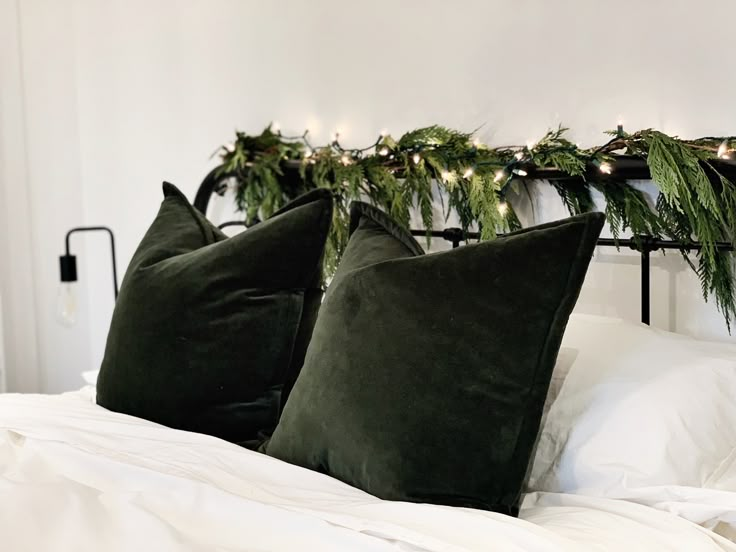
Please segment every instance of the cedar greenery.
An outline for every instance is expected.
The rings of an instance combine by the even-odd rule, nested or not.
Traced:
[[[425,228],[433,229],[433,198],[439,198],[445,219],[455,212],[464,230],[477,227],[483,239],[492,239],[496,234],[521,227],[512,206],[504,199],[509,188],[531,168],[553,168],[570,178],[551,181],[571,215],[595,209],[591,189],[603,195],[608,223],[615,238],[629,230],[636,240],[641,235],[678,240],[683,246],[683,256],[699,276],[705,300],[712,295],[729,328],[736,311],[731,252],[718,249],[717,242],[734,243],[736,223],[736,185],[716,168],[715,161],[733,151],[734,139],[719,137],[684,140],[650,129],[627,134],[620,129],[608,133],[613,137],[600,148],[581,149],[565,137],[566,128],[551,130],[536,144],[492,148],[473,140],[473,135],[434,125],[409,132],[397,140],[387,134],[365,149],[344,149],[336,138],[327,146],[313,148],[307,135],[284,137],[269,125],[259,136],[238,132],[234,143],[219,149],[222,161],[219,175],[235,177],[237,204],[249,225],[266,217],[299,194],[315,186],[329,189],[336,199],[334,217],[325,260],[326,274],[333,273],[348,239],[348,202],[355,199],[366,200],[386,211],[408,228],[412,211],[420,213]],[[646,159],[653,180],[661,192],[654,206],[650,204],[643,193],[611,172],[611,162],[622,153]],[[701,243],[696,265],[687,257],[687,248],[695,239]],[[284,169],[289,166],[298,167],[300,179],[288,178]]]

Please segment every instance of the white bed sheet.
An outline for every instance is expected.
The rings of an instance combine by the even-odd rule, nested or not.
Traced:
[[[52,396],[30,395],[0,395],[0,549],[7,552],[98,551],[312,551],[464,551],[468,550],[539,551],[736,551],[736,545],[721,536],[669,512],[619,500],[539,492],[526,497],[520,519],[468,509],[383,501],[331,478],[265,456],[207,436],[174,430],[132,417],[106,411],[95,404],[93,387],[82,391]]]

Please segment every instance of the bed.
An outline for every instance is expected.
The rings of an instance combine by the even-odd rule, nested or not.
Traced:
[[[0,397],[0,530],[4,551],[158,550],[226,551],[247,550],[393,550],[430,551],[505,550],[544,551],[639,550],[736,551],[736,452],[715,459],[734,444],[732,427],[710,427],[714,419],[727,423],[735,417],[707,383],[732,393],[736,348],[728,345],[704,343],[614,319],[573,314],[559,356],[536,457],[519,518],[473,509],[381,500],[337,480],[206,435],[173,429],[95,405],[95,386],[55,396],[7,394]],[[699,401],[709,398],[715,408],[701,418],[671,402],[685,394],[699,413],[708,407]],[[715,465],[700,481],[687,481],[687,464],[707,465]],[[609,353],[626,341],[628,353],[615,359]],[[632,460],[631,444],[650,443]],[[648,420],[643,403],[662,414]],[[692,446],[701,451],[689,459],[682,456]],[[564,440],[554,437],[568,423]],[[717,436],[726,436],[725,444],[712,442]]]
[[[222,304],[209,304],[211,280],[234,283],[238,298],[244,276],[233,247],[254,247],[245,240],[233,244],[202,216],[208,206],[200,200],[197,212],[174,186],[165,183],[162,208],[132,262],[120,293],[126,324],[113,320],[102,376],[111,356],[125,356],[134,398],[153,410],[168,402],[165,424],[99,404],[105,385],[86,372],[87,387],[57,396],[0,394],[0,549],[11,551],[179,551],[331,550],[477,551],[736,551],[736,346],[703,342],[616,319],[574,314],[560,326],[561,347],[550,358],[551,383],[538,400],[537,439],[521,466],[524,484],[517,516],[500,514],[491,507],[457,507],[430,500],[383,500],[338,477],[279,459],[270,449],[294,401],[288,402],[268,447],[239,446],[241,423],[228,424],[236,410],[205,411],[204,422],[177,407],[176,391],[194,405],[202,389],[214,382],[211,366],[214,351],[241,347],[243,305],[234,306],[235,318],[224,319]],[[418,250],[407,259],[379,261],[381,269],[457,257],[423,256],[420,246],[375,208],[364,204],[353,207],[350,244],[368,243],[367,256],[376,255],[376,239],[399,240]],[[436,316],[436,330],[428,329],[431,342],[445,334],[460,300],[476,300],[466,287],[455,285],[447,296],[425,292],[416,302],[422,316],[427,316],[426,296],[451,309]],[[339,294],[321,304],[321,290],[309,298],[318,330],[300,346],[301,329],[284,343],[302,356],[286,355],[286,362],[309,366],[311,346],[318,338],[320,317]],[[165,246],[174,248],[174,273],[158,270],[159,283],[154,287],[145,255],[160,259]],[[253,235],[290,244],[312,233],[290,227],[291,237],[266,222]],[[193,314],[194,299],[186,312],[177,309],[181,296],[195,289],[201,299],[200,312],[218,314],[204,322]],[[219,359],[217,368],[242,383],[241,354]],[[179,391],[167,386],[182,365],[202,378],[179,381]],[[397,360],[410,364],[419,349],[399,344]],[[349,268],[335,276],[331,288],[337,289],[361,270]],[[278,271],[277,275],[312,274],[299,286],[314,286],[315,273],[297,268]],[[254,402],[259,421],[279,403]],[[505,308],[516,320],[525,318],[514,299]],[[369,318],[369,325],[396,334],[394,325]],[[194,251],[189,268],[177,260],[182,249]],[[306,307],[291,314],[295,328],[305,322]],[[134,286],[145,286],[146,300],[131,301]],[[511,366],[514,371],[525,356],[536,356],[521,348]],[[317,263],[324,242],[301,264]],[[313,205],[297,199],[290,216]],[[189,324],[189,337],[165,325]],[[203,256],[198,251],[218,247],[227,254]],[[412,279],[400,289],[400,299],[418,284]],[[450,356],[458,355],[456,341],[445,339]],[[642,314],[648,313],[647,288],[642,287]],[[500,289],[514,298],[509,283],[498,277]],[[311,211],[316,220],[330,213],[325,206]],[[544,232],[559,232],[568,222],[550,224]],[[326,332],[329,342],[342,331],[339,324]],[[488,361],[470,352],[474,369]],[[476,335],[485,340],[489,329],[482,321]],[[423,420],[440,421],[430,405]],[[274,364],[282,357],[279,346],[271,346]],[[510,342],[500,342],[496,351],[505,356]],[[256,293],[257,304],[267,304],[269,295]],[[258,330],[268,311],[248,326]],[[330,415],[317,422],[327,434]],[[458,232],[443,234],[457,246]],[[591,255],[598,232],[588,237]],[[166,244],[155,240],[165,226]],[[275,257],[264,248],[263,264]],[[485,287],[487,265],[478,280]],[[260,337],[282,330],[277,324]],[[455,483],[465,479],[460,466]],[[292,390],[297,394],[304,370]],[[343,361],[359,364],[349,353]],[[108,379],[107,392],[118,392]],[[310,201],[326,203],[319,194]]]

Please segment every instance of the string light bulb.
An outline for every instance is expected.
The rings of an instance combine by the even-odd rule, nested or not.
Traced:
[[[610,175],[613,171],[613,168],[611,164],[607,162],[602,162],[599,167],[600,172],[606,174]]]
[[[351,159],[346,153],[341,156],[341,163],[345,166],[346,166],[351,164]]]
[[[473,143],[472,141],[474,147],[477,148],[481,145],[479,138],[475,137],[477,138],[474,138]]]
[[[619,117],[618,121],[617,122],[617,136],[619,137],[623,137],[624,133],[623,120]]]
[[[383,156],[387,156],[389,154],[389,150],[388,147],[384,146],[378,151],[379,155]]]
[[[717,156],[722,159],[727,159],[729,158],[728,153],[728,140],[726,139],[718,146]]]
[[[495,174],[494,178],[494,182],[499,182],[504,179],[505,179],[506,175],[505,171],[502,170],[498,170]]]
[[[421,156],[418,154],[420,153],[415,153],[412,158],[414,164],[419,164],[420,160],[421,162]]]
[[[276,134],[280,134],[281,132],[281,128],[279,123],[277,122],[272,122],[271,127],[272,132],[273,132]]]
[[[381,130],[380,133],[381,138],[384,138],[388,136],[388,130],[385,128]]]
[[[466,169],[463,174],[463,178],[467,179],[473,176],[474,172],[473,168],[471,167],[470,167]]]
[[[313,152],[310,148],[306,148],[304,152],[304,157],[305,159],[309,159],[313,154]]]
[[[331,141],[333,144],[338,142],[340,134],[340,133],[336,131],[332,134],[332,138]]]
[[[506,202],[500,202],[498,206],[498,212],[503,216],[507,214],[508,210],[508,206]]]
[[[526,170],[522,169],[514,169],[513,172],[516,175],[524,177],[528,175],[528,173]]]
[[[515,158],[518,160],[519,160],[523,159],[524,155],[523,152],[520,151],[515,154]]]
[[[449,182],[454,179],[453,173],[447,170],[443,170],[441,173],[441,179],[445,182]]]

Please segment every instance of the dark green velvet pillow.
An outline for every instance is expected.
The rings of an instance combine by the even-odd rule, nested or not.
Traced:
[[[182,429],[204,433],[252,446],[262,433],[270,434],[277,423],[281,405],[300,370],[322,296],[320,287],[322,255],[331,219],[332,199],[328,191],[318,189],[295,200],[269,219],[230,239],[203,217],[172,184],[164,183],[164,200],[156,218],[137,249],[126,272],[116,304],[97,385],[97,401],[101,406]]]
[[[262,449],[269,455],[331,475],[381,498],[471,507],[514,514],[538,431],[550,379],[566,323],[576,301],[604,219],[602,213],[587,214],[525,230],[510,236],[426,256],[413,238],[386,215],[365,203],[352,205],[351,236],[340,266],[322,304],[302,371],[271,440]]]

